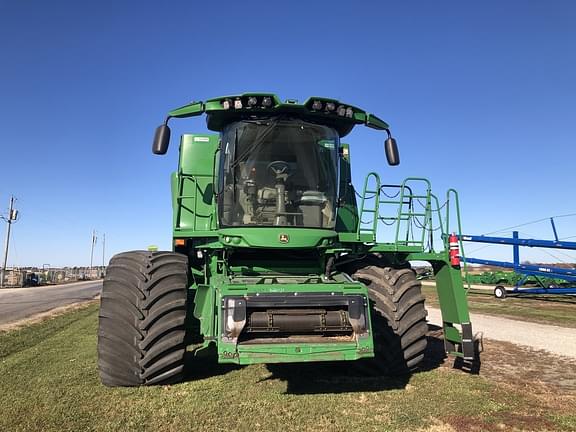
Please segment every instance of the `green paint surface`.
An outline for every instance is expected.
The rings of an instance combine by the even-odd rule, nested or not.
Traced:
[[[187,134],[182,136],[178,169],[171,177],[173,213],[173,229],[176,251],[189,255],[191,271],[190,289],[194,316],[199,319],[205,347],[216,344],[220,362],[238,364],[353,360],[374,355],[372,335],[350,342],[262,343],[256,346],[238,344],[222,339],[222,302],[229,295],[330,292],[367,295],[367,288],[360,283],[353,283],[333,265],[329,279],[324,276],[328,263],[360,259],[368,254],[378,253],[389,266],[401,266],[410,260],[428,261],[433,265],[437,282],[438,298],[443,317],[447,351],[460,356],[452,347],[464,342],[457,325],[469,322],[467,299],[459,269],[451,267],[446,250],[431,250],[426,245],[434,217],[440,214],[440,207],[428,180],[423,178],[410,178],[399,184],[396,198],[386,198],[378,174],[369,172],[362,191],[356,191],[352,184],[351,145],[340,144],[338,197],[335,229],[321,229],[292,226],[265,226],[219,227],[218,205],[225,193],[248,193],[246,187],[226,191],[222,185],[232,184],[219,177],[225,160],[222,155],[234,145],[229,138],[225,147],[219,134]],[[211,99],[205,102],[195,102],[170,112],[168,117],[183,118],[207,114],[207,128],[220,133],[230,123],[241,121],[261,121],[278,116],[322,124],[337,131],[340,137],[347,135],[355,125],[363,125],[379,130],[388,130],[388,125],[377,117],[351,105],[329,98],[313,97],[300,104],[290,101],[282,102],[277,95],[261,93],[246,93]],[[392,241],[378,241],[382,221],[394,236]],[[460,223],[457,195],[453,189],[447,195],[456,205],[456,220]],[[417,200],[426,204],[424,210],[418,212],[407,203]],[[450,215],[440,216],[442,233],[448,230]],[[349,110],[350,116],[342,116],[327,107],[343,107]],[[410,221],[419,217],[423,227],[418,231]],[[424,192],[420,194],[413,192],[413,184],[424,185]],[[281,197],[273,183],[267,193]],[[328,150],[336,141],[319,141]],[[265,97],[271,102],[268,106],[262,106]],[[256,105],[249,105],[250,98],[257,101]]]

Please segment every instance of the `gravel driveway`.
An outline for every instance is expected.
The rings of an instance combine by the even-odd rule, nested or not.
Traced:
[[[576,358],[576,329],[528,322],[493,316],[471,313],[472,328],[474,333],[483,333],[483,337],[495,340],[510,342],[516,344],[530,347],[534,349],[545,350],[553,354]],[[435,308],[427,307],[428,311],[428,321],[432,324],[440,326],[442,322],[440,310]]]

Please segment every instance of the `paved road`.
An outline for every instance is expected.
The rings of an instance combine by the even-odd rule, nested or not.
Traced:
[[[70,284],[25,288],[0,289],[0,325],[8,324],[28,318],[40,313],[49,311],[55,308],[93,299],[101,293],[102,281],[88,281]]]

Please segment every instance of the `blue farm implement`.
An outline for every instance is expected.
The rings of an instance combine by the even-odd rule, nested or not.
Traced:
[[[517,231],[513,232],[512,238],[506,237],[481,236],[475,235],[462,235],[458,236],[461,241],[507,245],[513,246],[513,262],[509,262],[466,257],[461,259],[467,263],[487,265],[511,269],[521,276],[518,281],[511,290],[499,285],[495,287],[494,294],[497,298],[503,298],[508,294],[576,294],[576,268],[565,268],[543,265],[524,264],[520,262],[520,247],[533,247],[572,250],[576,250],[576,242],[566,242],[558,239],[553,220],[551,220],[554,231],[555,240],[543,240],[520,238]],[[538,283],[538,287],[522,287],[529,280],[534,280]],[[544,283],[551,279],[566,281],[560,286],[554,283]]]

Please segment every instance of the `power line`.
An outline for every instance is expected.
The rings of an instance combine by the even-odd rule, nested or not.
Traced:
[[[544,221],[547,221],[551,219],[556,219],[560,218],[576,216],[576,213],[572,213],[570,214],[560,215],[544,218],[529,222],[505,228],[495,231],[483,234],[485,235],[489,235],[506,231],[524,226],[533,224]]]

